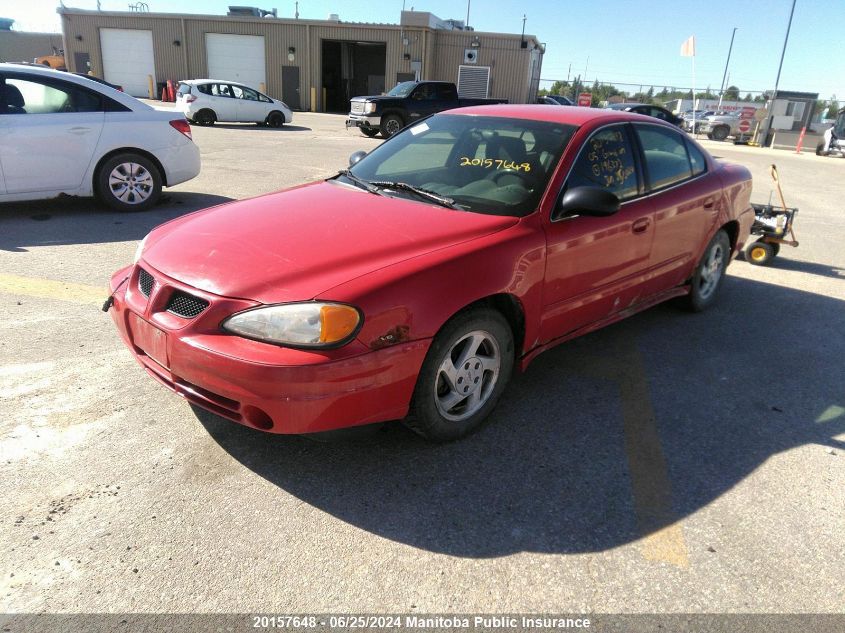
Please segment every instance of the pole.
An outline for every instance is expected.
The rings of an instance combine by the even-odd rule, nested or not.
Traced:
[[[522,26],[521,43],[524,43],[524,35],[526,19],[527,19],[525,14],[524,13],[522,20]]]
[[[719,102],[717,110],[721,110],[723,94],[724,94],[726,80],[730,58],[734,41],[735,34],[739,27],[734,27],[733,30],[731,39],[722,82],[720,90],[720,95]]]
[[[469,22],[470,8],[471,0],[467,0],[467,11],[465,24],[465,28],[469,26]]]
[[[785,37],[774,89],[772,96],[771,103],[770,115],[766,131],[766,141],[768,141],[768,137],[773,122],[774,114],[774,110],[779,84],[779,80],[781,75],[782,67],[791,27],[796,1],[797,0],[793,0],[789,18],[788,25]],[[768,142],[763,145],[768,146]]]

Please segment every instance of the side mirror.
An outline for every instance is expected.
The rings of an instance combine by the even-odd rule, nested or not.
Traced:
[[[349,165],[350,167],[355,165],[367,155],[367,152],[363,150],[358,150],[350,155],[349,160]]]
[[[581,215],[599,217],[606,217],[614,214],[620,209],[620,202],[617,196],[604,188],[589,186],[580,186],[567,190],[561,199],[553,214],[552,220],[557,220],[567,215]]]

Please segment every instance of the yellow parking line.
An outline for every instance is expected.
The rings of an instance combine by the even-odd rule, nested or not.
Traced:
[[[101,305],[109,293],[107,288],[40,278],[19,276],[8,274],[0,274],[0,293],[58,300],[77,303]]]
[[[672,509],[671,486],[658,432],[643,360],[634,342],[613,333],[612,354],[582,358],[583,364],[578,371],[589,376],[612,380],[619,384],[626,450],[639,531],[644,535],[639,544],[642,555],[648,560],[668,562],[681,568],[689,567],[688,552],[682,529]]]

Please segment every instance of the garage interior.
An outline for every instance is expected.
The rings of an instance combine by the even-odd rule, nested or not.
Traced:
[[[324,97],[324,111],[342,113],[348,112],[350,97],[379,94],[385,91],[386,55],[386,42],[371,42],[322,40],[322,86]]]

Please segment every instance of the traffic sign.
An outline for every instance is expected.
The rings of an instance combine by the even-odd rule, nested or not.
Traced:
[[[738,124],[738,130],[743,133],[749,132],[751,128],[751,121],[746,119],[742,119]]]
[[[765,120],[768,115],[768,110],[765,108],[760,108],[755,111],[754,116],[755,121],[761,121]]]
[[[585,107],[590,107],[592,102],[592,94],[584,92],[578,95],[578,106]]]

